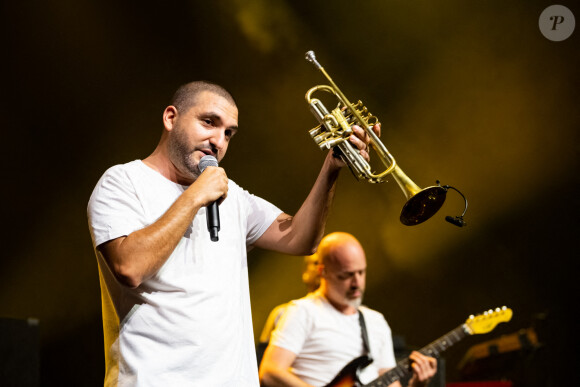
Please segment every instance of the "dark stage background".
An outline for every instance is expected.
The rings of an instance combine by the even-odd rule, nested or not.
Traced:
[[[211,79],[231,90],[240,108],[240,128],[222,165],[234,181],[293,214],[312,185],[324,158],[306,132],[316,124],[303,98],[309,88],[326,80],[303,56],[311,48],[350,100],[362,99],[383,124],[382,139],[405,172],[422,188],[437,181],[458,187],[469,200],[465,229],[444,222],[444,216],[461,214],[463,199],[451,190],[444,208],[425,224],[406,228],[397,220],[405,197],[393,181],[378,186],[356,181],[346,169],[342,174],[327,231],[343,230],[357,235],[367,250],[369,270],[365,303],[384,313],[395,334],[404,338],[409,348],[421,347],[460,324],[470,315],[505,304],[514,310],[513,320],[484,336],[473,336],[445,353],[447,381],[461,380],[457,365],[469,346],[533,327],[540,333],[541,349],[520,351],[485,374],[489,377],[529,378],[525,385],[567,384],[578,359],[573,352],[575,320],[569,314],[577,307],[577,271],[574,267],[577,241],[579,90],[579,31],[561,43],[548,40],[538,30],[538,15],[553,2],[521,0],[501,1],[281,1],[251,0],[142,2],[64,0],[3,2],[2,162],[3,250],[0,271],[0,316],[18,319],[38,318],[40,378],[43,385],[96,386],[102,384],[104,366],[98,274],[87,225],[86,205],[95,183],[109,166],[148,156],[160,138],[162,112],[176,86],[194,79]],[[302,259],[254,249],[249,255],[254,324],[258,335],[269,311],[276,305],[306,293],[300,279]],[[559,1],[576,15],[580,16],[579,2]],[[0,331],[3,345],[17,336]],[[22,340],[16,347],[34,348],[34,342]]]

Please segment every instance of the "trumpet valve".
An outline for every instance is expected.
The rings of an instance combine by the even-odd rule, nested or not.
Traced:
[[[341,137],[337,137],[339,138],[331,138],[319,143],[319,146],[322,150],[327,149],[329,150],[334,147],[346,141],[346,139]]]
[[[316,136],[317,136],[323,131],[323,127],[324,126],[320,125],[314,128],[309,131],[310,136],[316,141]]]

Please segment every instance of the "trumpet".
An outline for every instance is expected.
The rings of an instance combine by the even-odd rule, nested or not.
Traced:
[[[405,195],[407,200],[401,212],[400,220],[403,224],[408,226],[420,224],[434,215],[441,207],[445,201],[448,188],[456,189],[449,186],[441,186],[437,180],[436,186],[432,186],[422,189],[413,182],[401,169],[394,158],[373,130],[373,126],[379,123],[377,117],[373,116],[360,100],[353,105],[340,90],[317,60],[313,51],[307,51],[306,60],[312,63],[327,79],[330,85],[317,85],[308,90],[305,97],[311,111],[320,124],[309,131],[311,137],[322,150],[331,149],[344,161],[357,179],[363,179],[371,183],[381,183],[387,180],[388,175],[392,175]],[[368,135],[370,139],[370,145],[378,156],[385,169],[379,172],[373,172],[372,168],[348,140],[354,125],[360,126]],[[333,94],[338,100],[338,106],[330,112],[319,99],[312,96],[318,91]],[[462,218],[466,211],[462,215],[454,218],[458,221],[451,223],[464,225]]]

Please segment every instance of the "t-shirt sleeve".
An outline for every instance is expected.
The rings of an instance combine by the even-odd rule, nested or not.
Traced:
[[[119,237],[128,235],[134,231],[142,228],[146,226],[143,208],[138,199],[134,186],[124,170],[118,167],[112,167],[101,177],[94,190],[89,201],[87,212],[88,213],[89,225],[94,246],[96,247],[105,242]]]
[[[286,349],[298,355],[301,351],[310,331],[309,314],[305,307],[293,301],[287,306],[285,311],[281,317],[279,322],[271,335],[270,344]]]
[[[244,190],[242,190],[243,197],[246,203],[247,209],[247,229],[246,244],[251,245],[260,237],[282,212],[279,208],[265,200]]]

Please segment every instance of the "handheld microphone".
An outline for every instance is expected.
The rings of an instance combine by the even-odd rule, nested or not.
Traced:
[[[219,209],[217,201],[215,201],[206,206],[206,210],[207,226],[211,241],[219,241],[218,232],[220,228]],[[213,166],[217,167],[218,165],[217,159],[214,156],[208,155],[201,157],[199,164],[199,169],[201,173],[209,166]]]

